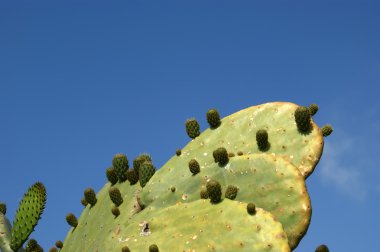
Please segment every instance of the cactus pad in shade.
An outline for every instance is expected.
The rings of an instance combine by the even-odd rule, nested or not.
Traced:
[[[306,188],[304,178],[296,167],[286,160],[276,155],[268,154],[257,154],[238,156],[232,158],[228,164],[223,168],[214,163],[206,166],[201,170],[202,176],[189,177],[180,175],[183,173],[187,173],[186,169],[175,169],[165,174],[175,174],[176,180],[174,184],[172,180],[167,180],[161,177],[159,181],[155,179],[162,170],[158,170],[151,182],[144,189],[141,194],[141,198],[143,202],[148,208],[157,209],[176,204],[178,202],[191,202],[200,198],[199,191],[202,186],[206,186],[209,181],[216,180],[220,183],[221,187],[225,188],[229,185],[235,185],[240,188],[235,200],[247,203],[253,201],[257,207],[263,208],[272,213],[277,220],[281,222],[289,240],[290,247],[295,248],[300,240],[306,232],[310,222],[311,212],[311,203]],[[177,194],[172,194],[159,189],[169,187],[169,183],[177,187]]]
[[[112,162],[112,164],[115,169],[116,174],[118,178],[119,182],[124,182],[126,179],[126,173],[129,168],[129,163],[127,158],[126,155],[122,154],[116,154],[113,159]]]
[[[186,131],[189,137],[194,139],[195,138],[200,135],[200,128],[199,124],[197,120],[193,118],[186,120],[185,125]]]
[[[34,230],[35,226],[36,226],[45,207],[46,201],[46,191],[45,187],[41,182],[37,182],[28,189],[20,203],[16,214],[14,218],[13,226],[11,236],[11,240],[10,247],[15,251],[22,247],[23,243],[27,240],[29,236]]]

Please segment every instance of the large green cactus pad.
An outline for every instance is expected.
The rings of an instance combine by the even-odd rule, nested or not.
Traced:
[[[23,243],[27,240],[30,234],[34,231],[34,227],[36,226],[45,207],[46,201],[46,190],[43,184],[39,182],[37,182],[28,189],[20,203],[16,214],[14,219],[12,232],[11,233],[11,248],[15,251],[22,247]]]
[[[246,207],[246,203],[239,202],[226,199],[215,205],[206,200],[200,200],[190,203],[176,205],[160,210],[155,210],[147,208],[137,215],[129,222],[124,222],[120,225],[114,224],[114,229],[119,231],[108,235],[103,246],[99,251],[121,251],[121,247],[128,246],[131,251],[148,251],[149,244],[157,244],[160,251],[222,251],[226,252],[239,251],[290,251],[285,234],[280,223],[276,221],[272,215],[262,209],[257,209],[256,215],[248,215]],[[145,221],[148,222],[150,234],[146,236],[140,236],[141,226]]]
[[[201,172],[194,176],[188,171],[186,166],[166,170],[159,170],[143,190],[140,196],[144,204],[153,209],[158,209],[173,205],[179,202],[190,202],[200,199],[200,191],[206,184],[209,179],[213,179],[219,181],[224,193],[228,185],[233,185],[239,188],[236,199],[235,200],[247,202],[253,201],[258,206],[270,211],[282,224],[287,234],[291,248],[295,248],[303,236],[306,232],[310,222],[311,214],[311,203],[306,188],[304,178],[296,167],[286,160],[273,154],[251,154],[253,155],[231,157],[228,165],[221,167],[216,163],[205,166],[201,166]],[[172,193],[170,189],[172,186],[176,187],[176,191]]]
[[[201,165],[205,165],[213,163],[212,152],[219,147],[225,147],[227,151],[235,153],[241,151],[245,154],[257,153],[261,152],[258,147],[256,141],[256,132],[261,129],[267,130],[269,138],[270,147],[267,153],[274,153],[287,159],[295,165],[305,177],[309,176],[312,172],[317,164],[321,156],[323,148],[323,136],[321,131],[312,119],[312,128],[311,132],[307,134],[299,132],[295,122],[294,113],[298,106],[297,104],[286,102],[273,102],[247,108],[230,115],[222,119],[222,123],[218,128],[214,129],[209,128],[182,149],[182,154],[179,158],[175,156],[164,165],[163,169],[173,168],[179,166],[181,166],[191,158],[197,159]]]

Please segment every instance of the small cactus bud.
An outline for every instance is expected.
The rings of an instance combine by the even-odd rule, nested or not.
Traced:
[[[60,249],[63,247],[63,242],[59,240],[57,242],[56,240],[55,246]]]
[[[106,169],[106,176],[108,180],[111,184],[112,185],[116,184],[118,180],[118,178],[116,174],[115,169],[114,167],[110,167]]]
[[[128,170],[126,174],[127,178],[130,183],[130,185],[134,185],[135,184],[139,181],[139,176],[135,169],[131,169],[133,170]]]
[[[176,149],[176,155],[179,156],[181,155],[181,149]]]
[[[311,116],[314,116],[317,112],[319,108],[318,108],[317,104],[314,104],[314,103],[310,105],[308,109],[309,109],[309,112]]]
[[[218,162],[220,166],[222,166],[226,165],[229,161],[229,159],[227,151],[224,147],[221,147],[212,152],[214,153],[213,154],[214,160],[217,164]]]
[[[331,125],[327,124],[328,125],[323,126],[321,130],[322,130],[322,133],[324,137],[329,136],[333,131],[333,129]]]
[[[220,126],[221,122],[219,112],[215,109],[209,109],[206,115],[207,122],[209,123],[211,129],[214,129]]]
[[[256,207],[254,203],[248,203],[247,206],[247,211],[250,215],[254,215],[256,212]]]
[[[115,187],[113,187],[109,189],[109,195],[111,199],[111,200],[116,206],[120,206],[123,202],[123,200],[119,189]]]
[[[155,244],[153,244],[149,246],[149,252],[159,252],[158,246]]]
[[[6,209],[7,211],[6,204],[2,202],[0,202],[0,203],[0,214],[1,212],[4,216],[6,213]]]
[[[81,199],[81,203],[85,208],[88,204],[88,203],[85,198],[83,198]]]
[[[318,246],[315,251],[316,252],[329,252],[329,250],[327,246],[323,244],[319,246]]]
[[[202,189],[200,192],[200,198],[203,199],[208,199],[209,195],[208,197],[207,189]]]
[[[114,206],[111,211],[112,213],[115,217],[115,218],[119,216],[120,215],[120,211],[118,207],[116,206]]]
[[[34,239],[29,239],[27,244],[26,246],[26,250],[32,251],[37,249],[38,245],[38,242]]]
[[[148,154],[146,153],[144,153],[138,156],[138,157],[134,159],[133,163],[133,167],[136,173],[139,174],[141,165],[145,162],[148,161],[148,162],[152,162],[151,156]]]
[[[126,155],[122,154],[116,154],[113,159],[112,162],[112,164],[115,170],[116,175],[118,178],[118,180],[120,183],[126,181],[127,178],[125,177],[126,173],[129,168],[129,162]]]
[[[238,188],[236,187],[237,186],[229,185],[226,190],[225,194],[225,198],[227,198],[233,200],[236,198],[238,192]]]
[[[93,189],[91,188],[87,188],[84,192],[84,197],[87,202],[92,206],[94,206],[97,202],[96,194],[95,193]]]
[[[145,187],[145,186],[149,181],[154,174],[155,172],[155,168],[151,162],[147,161],[146,161],[141,165],[140,169],[139,178],[141,187]]]
[[[294,115],[298,130],[303,133],[306,133],[310,131],[312,126],[311,122],[311,118],[310,113],[308,108],[301,106],[297,108]]]
[[[210,199],[211,203],[217,203],[221,201],[221,197],[222,193],[221,186],[219,182],[215,180],[211,180],[207,182],[206,186],[208,195]]]
[[[190,118],[192,119],[188,119],[185,123],[186,131],[189,137],[193,139],[200,135],[200,127],[198,121],[194,118]]]
[[[172,186],[171,188],[171,192],[175,192],[176,191],[176,187]]]
[[[193,159],[189,161],[188,165],[190,170],[193,175],[195,175],[200,172],[200,166],[198,162],[194,159]]]
[[[66,220],[69,225],[75,228],[76,226],[77,228],[78,223],[77,219],[73,213],[69,213],[66,217]]]
[[[238,156],[242,156],[243,154],[243,152],[242,151],[238,151],[237,154]]]
[[[232,152],[230,152],[229,154],[228,152],[228,157],[234,157],[236,155]]]
[[[58,252],[58,249],[55,247],[51,247],[49,250],[49,252]]]
[[[124,246],[122,249],[122,252],[130,252],[130,250],[128,246]]]
[[[256,132],[256,139],[258,147],[260,151],[264,151],[268,150],[270,145],[268,141],[268,134],[266,130],[262,129],[261,129]]]

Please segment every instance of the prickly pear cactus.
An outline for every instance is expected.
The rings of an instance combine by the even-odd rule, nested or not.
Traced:
[[[95,195],[85,195],[84,209],[78,219],[71,213],[75,221],[75,226],[69,223],[71,227],[64,242],[59,244],[60,252],[115,251],[290,251],[295,249],[307,231],[311,216],[311,203],[304,180],[312,174],[322,155],[324,140],[332,131],[331,124],[320,129],[311,118],[318,112],[318,106],[314,104],[307,108],[289,102],[273,102],[251,107],[237,112],[221,119],[218,111],[214,109],[207,111],[206,116],[209,127],[201,133],[198,121],[194,118],[186,121],[184,129],[191,141],[181,150],[177,149],[171,159],[159,169],[155,170],[151,157],[145,153],[134,159],[133,169],[129,169],[127,155],[118,153],[111,162],[114,168],[108,168],[106,172],[107,184]],[[0,212],[0,231],[10,229],[9,225],[1,219],[5,215]],[[0,235],[0,247],[3,240]]]

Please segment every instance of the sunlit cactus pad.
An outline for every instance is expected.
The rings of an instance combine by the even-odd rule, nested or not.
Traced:
[[[258,208],[255,215],[248,214],[245,203],[225,199],[218,204],[212,205],[206,200],[200,200],[187,204],[178,204],[164,209],[158,210],[146,209],[129,221],[121,222],[114,221],[112,224],[113,228],[111,232],[105,231],[103,234],[104,238],[103,243],[98,243],[98,247],[86,251],[121,251],[122,246],[128,246],[131,251],[148,251],[150,244],[156,244],[161,251],[266,251],[290,251],[287,239],[280,223],[276,221],[270,213]],[[142,232],[144,222],[149,223],[149,230]],[[82,250],[73,248],[69,251],[84,251]]]
[[[226,166],[222,167],[215,163],[212,163],[206,166],[202,166],[200,173],[193,176],[186,166],[173,169],[163,170],[156,172],[162,176],[153,177],[150,182],[143,190],[141,194],[141,201],[152,209],[158,209],[173,205],[179,202],[189,202],[198,200],[200,197],[200,191],[211,178],[218,181],[221,185],[224,193],[229,184],[239,187],[236,200],[244,202],[254,202],[257,206],[265,209],[273,214],[277,220],[281,222],[287,234],[291,248],[297,247],[296,246],[305,233],[310,223],[311,211],[311,203],[306,188],[304,178],[296,167],[286,160],[273,154],[250,154],[252,155],[235,156],[230,158],[229,162]],[[175,193],[169,190],[173,185],[176,189]]]
[[[213,162],[212,152],[219,147],[225,147],[229,153],[231,152],[235,154],[240,150],[245,154],[257,153],[261,152],[258,147],[256,141],[256,132],[262,128],[268,131],[270,147],[267,152],[274,153],[287,159],[295,165],[305,177],[309,176],[318,162],[321,156],[323,147],[323,137],[322,132],[315,123],[311,119],[312,129],[309,133],[303,133],[299,132],[295,122],[294,113],[299,106],[293,103],[285,102],[273,102],[247,108],[223,118],[220,126],[215,129],[208,128],[186,146],[182,150],[182,155],[178,158],[175,156],[166,163],[162,168],[165,169],[183,166],[192,158],[197,159],[200,164],[204,166]]]

